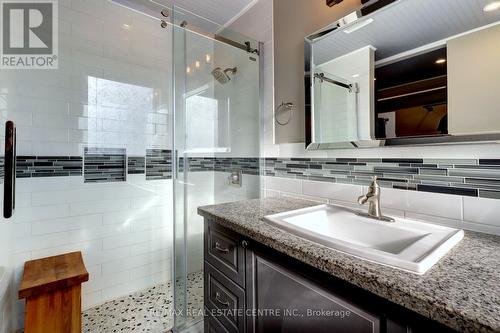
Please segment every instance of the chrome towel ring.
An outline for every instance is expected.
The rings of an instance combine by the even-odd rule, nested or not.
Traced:
[[[292,113],[294,104],[289,102],[288,103],[282,102],[275,110],[275,115],[274,115],[276,123],[277,123],[282,126],[287,125],[290,121],[292,117]],[[288,119],[284,122],[280,122],[278,119],[278,115],[284,112],[289,112],[289,114]]]

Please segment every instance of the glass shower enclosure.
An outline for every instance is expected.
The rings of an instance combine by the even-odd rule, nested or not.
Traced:
[[[174,278],[175,282],[174,299],[176,313],[175,330],[194,329],[203,317],[203,261],[204,228],[203,219],[197,213],[197,207],[218,203],[259,197],[259,127],[260,121],[259,94],[260,61],[258,53],[259,43],[228,30],[221,31],[211,37],[188,25],[192,20],[186,12],[174,9],[173,43],[174,51],[173,61],[174,83],[173,156],[175,165],[173,175],[174,197]],[[240,183],[234,184],[229,181],[230,175],[236,175]]]
[[[24,302],[17,300],[16,294],[26,261],[76,251],[81,252],[90,276],[82,291],[83,332],[133,331],[138,327],[160,333],[173,328],[178,332],[191,327],[203,318],[203,221],[196,211],[199,206],[259,196],[259,90],[260,62],[257,42],[233,33],[217,24],[177,7],[162,6],[163,0],[111,0],[71,1],[61,0],[53,3],[57,6],[58,69],[0,69],[1,167],[3,172],[5,121],[13,121],[17,128],[16,208],[12,218],[0,218],[0,319],[0,332],[23,329]],[[240,184],[231,184],[227,178],[233,173],[239,176]]]

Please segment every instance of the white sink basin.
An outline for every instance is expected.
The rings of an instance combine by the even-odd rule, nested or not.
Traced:
[[[418,274],[423,274],[436,263],[463,238],[464,234],[462,230],[399,218],[393,223],[380,221],[355,215],[355,211],[341,207],[329,205],[320,205],[312,207],[271,215],[263,218],[269,223],[296,235],[321,244],[328,247],[374,262]]]

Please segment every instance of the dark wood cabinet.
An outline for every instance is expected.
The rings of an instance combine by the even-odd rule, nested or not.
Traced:
[[[446,327],[375,295],[336,278],[222,227],[206,219],[205,224],[205,309],[209,315],[205,321],[205,332],[245,332],[249,333],[272,332],[300,333],[304,332],[327,333],[407,333],[411,332],[442,333],[455,332]]]

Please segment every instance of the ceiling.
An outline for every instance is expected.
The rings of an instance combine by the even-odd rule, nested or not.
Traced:
[[[326,37],[314,43],[314,58],[316,63],[320,64],[359,49],[369,44],[376,48],[376,59],[379,60],[468,31],[500,20],[500,11],[485,13],[482,8],[492,0],[401,0],[368,16],[374,19],[372,23],[348,34],[340,29],[334,31]]]
[[[156,0],[156,1],[172,5],[178,6],[189,11],[214,22],[222,26],[229,22],[233,18],[254,1],[252,0]]]
[[[159,14],[162,8],[171,8],[175,6],[174,16],[177,21],[185,20],[190,24],[210,33],[214,33],[227,24],[249,6],[255,2],[255,0],[109,0],[142,12],[154,17],[161,17]]]

